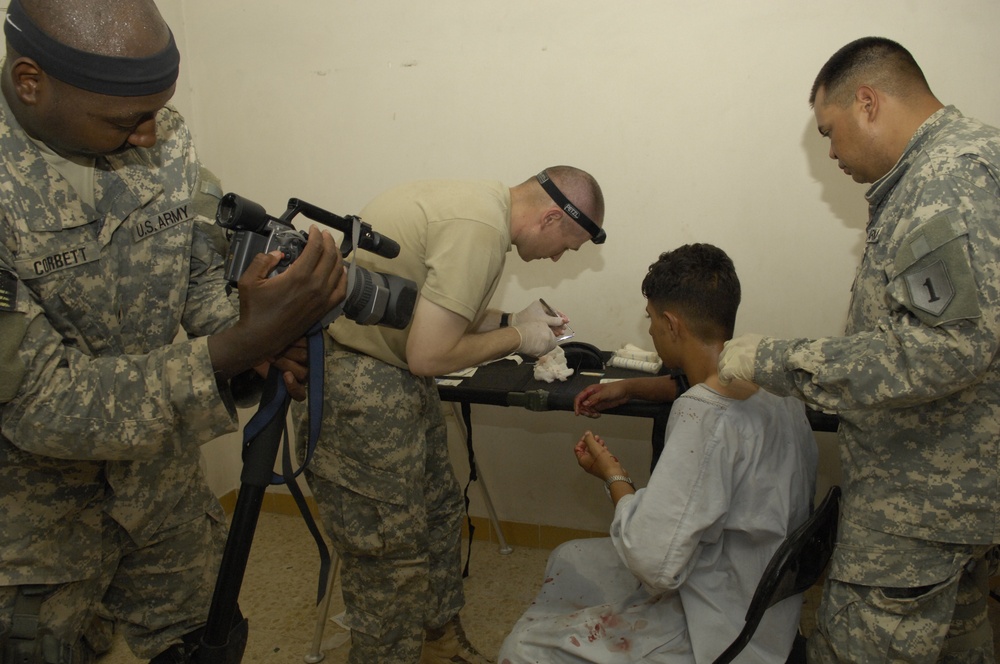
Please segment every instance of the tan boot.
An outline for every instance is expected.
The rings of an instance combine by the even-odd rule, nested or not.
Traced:
[[[469,641],[462,627],[459,617],[457,615],[443,627],[433,630],[427,629],[420,660],[420,664],[491,664],[493,660],[488,659],[479,653]]]

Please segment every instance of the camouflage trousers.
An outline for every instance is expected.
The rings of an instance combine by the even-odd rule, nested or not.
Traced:
[[[135,656],[146,659],[154,657],[206,621],[226,534],[221,507],[215,515],[204,514],[193,520],[164,529],[153,542],[138,548],[124,529],[107,515],[103,516],[103,539],[102,566],[92,577],[67,583],[0,587],[0,628],[9,633],[19,594],[42,600],[38,609],[38,626],[42,633],[51,635],[43,639],[46,652],[53,652],[56,643],[73,656],[72,662],[86,662],[110,648],[113,625],[118,625]]]
[[[441,627],[457,614],[464,603],[461,574],[461,525],[463,510],[462,496],[448,456],[446,427],[433,378],[422,378],[368,356],[346,351],[335,351],[326,355],[324,414],[320,441],[309,469],[308,482],[320,508],[322,521],[342,561],[342,591],[346,607],[345,621],[352,633],[351,664],[413,664],[419,660],[425,630]]]
[[[993,636],[988,617],[989,576],[996,570],[988,558],[978,557],[942,583],[923,588],[903,589],[871,587],[827,579],[818,613],[817,628],[808,641],[808,661],[812,663],[900,662],[917,663],[947,662],[953,664],[994,664]]]

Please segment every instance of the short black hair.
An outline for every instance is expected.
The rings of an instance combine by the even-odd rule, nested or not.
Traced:
[[[930,88],[922,71],[909,51],[895,41],[882,37],[864,37],[851,42],[838,50],[822,67],[815,80],[810,93],[809,104],[814,106],[817,93],[822,87],[826,92],[826,103],[834,102],[842,107],[849,103],[857,87],[865,84],[879,87],[893,94],[901,96],[914,89],[929,92]]]
[[[724,251],[710,244],[697,243],[685,245],[660,255],[658,260],[650,266],[642,284],[642,293],[656,308],[673,308],[685,318],[690,329],[701,339],[707,341],[729,340],[733,335],[737,311],[741,298],[741,288],[733,262]]]

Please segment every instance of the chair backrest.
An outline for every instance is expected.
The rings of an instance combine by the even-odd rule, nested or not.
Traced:
[[[725,664],[732,661],[750,641],[766,610],[778,602],[803,592],[819,580],[832,554],[836,536],[841,490],[839,486],[832,486],[823,500],[806,521],[785,538],[769,562],[758,584],[747,612],[745,626],[730,646],[715,660],[714,664]]]

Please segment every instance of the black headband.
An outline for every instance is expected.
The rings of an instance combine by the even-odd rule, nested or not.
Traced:
[[[172,34],[165,49],[152,56],[137,58],[106,56],[82,51],[61,43],[41,30],[25,13],[18,0],[10,0],[4,25],[4,33],[7,41],[20,55],[34,59],[47,74],[72,86],[95,93],[114,96],[144,96],[163,92],[173,85],[178,77],[180,56]]]
[[[592,241],[596,244],[603,244],[606,238],[604,230],[600,227],[578,208],[572,204],[549,177],[545,170],[535,176],[538,182],[554,202],[561,207],[564,212],[590,234]]]

